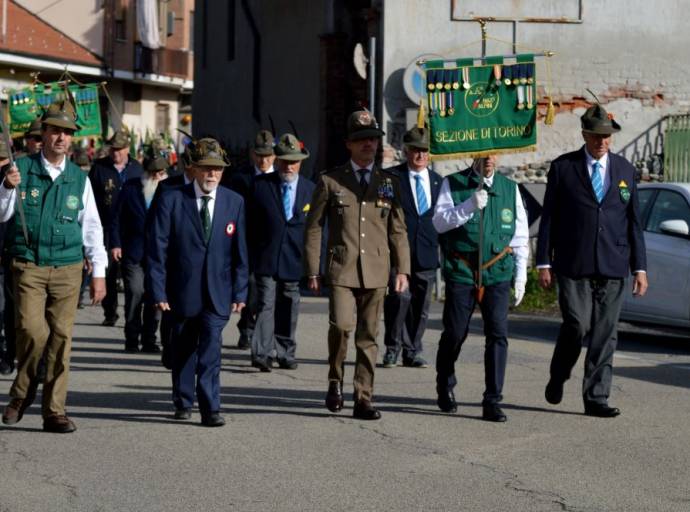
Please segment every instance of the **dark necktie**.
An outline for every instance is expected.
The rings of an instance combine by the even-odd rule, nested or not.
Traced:
[[[366,179],[368,171],[367,169],[360,169],[356,172],[360,175],[359,182],[362,193],[366,192],[366,191],[368,187],[368,183]]]
[[[211,196],[205,195],[201,196],[202,204],[200,211],[202,229],[205,243],[208,244],[210,239],[211,231],[211,218],[208,206]]]

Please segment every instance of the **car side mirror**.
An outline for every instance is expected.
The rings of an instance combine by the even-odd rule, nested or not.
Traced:
[[[687,222],[685,220],[677,219],[673,219],[671,220],[667,220],[660,223],[659,228],[662,233],[674,236],[685,238],[690,238],[690,229]]]

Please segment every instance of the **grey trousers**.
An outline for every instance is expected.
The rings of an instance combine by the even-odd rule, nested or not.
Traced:
[[[138,347],[140,341],[143,346],[150,346],[156,344],[156,332],[160,321],[161,313],[151,304],[145,303],[144,270],[141,264],[122,264],[121,269],[124,283],[125,295],[125,345],[131,347]]]
[[[384,343],[387,348],[387,352],[395,353],[396,359],[402,348],[403,361],[411,360],[423,352],[422,339],[426,326],[432,289],[436,274],[435,270],[414,271],[410,276],[409,288],[404,293],[396,293],[394,289],[396,272],[392,272],[390,277],[388,293],[384,301],[384,322],[385,328]]]
[[[589,341],[585,361],[585,368],[582,392],[584,403],[606,404],[610,393],[612,377],[612,362],[617,343],[617,328],[625,287],[625,279],[584,278],[574,279],[563,276],[557,276],[559,288],[559,303],[563,319],[550,367],[551,378],[558,382],[564,382],[570,378],[571,372],[579,357],[584,339]]]
[[[255,275],[257,300],[256,321],[251,339],[252,359],[257,360],[267,361],[275,348],[276,357],[279,362],[293,362],[295,359],[296,343],[295,339],[300,299],[299,282],[277,280],[270,276]]]

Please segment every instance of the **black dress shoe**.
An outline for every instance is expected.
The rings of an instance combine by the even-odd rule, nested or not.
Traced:
[[[328,390],[325,402],[328,410],[335,413],[341,411],[343,407],[343,403],[342,386],[340,382],[336,381],[330,381]]]
[[[504,422],[507,420],[507,416],[503,412],[501,408],[496,404],[483,404],[483,410],[482,419],[487,421],[496,422]]]
[[[554,405],[558,404],[562,401],[563,395],[563,382],[559,382],[554,380],[555,379],[550,379],[546,386],[545,391],[545,398],[547,402]]]
[[[209,427],[220,427],[225,425],[225,420],[219,413],[215,412],[207,415],[203,415],[201,421],[201,425]]]
[[[125,349],[124,349],[126,353],[138,353],[139,351],[139,347],[136,345],[125,345]]]
[[[174,414],[174,419],[179,420],[187,420],[191,418],[191,409],[189,408],[181,408],[176,410]]]
[[[3,375],[8,375],[12,374],[15,368],[13,362],[8,361],[4,359],[0,359],[0,374]]]
[[[411,368],[428,368],[428,362],[420,356],[416,356],[411,359],[403,359],[403,366]]]
[[[253,367],[257,368],[262,372],[263,372],[267,373],[272,371],[272,364],[270,360],[254,359],[253,358],[252,363],[251,363]]]
[[[447,391],[443,392],[439,392],[437,399],[437,404],[441,411],[448,413],[453,413],[457,412],[457,404],[455,400],[454,393],[451,391]]]
[[[119,315],[115,315],[114,317],[109,317],[104,319],[102,323],[103,326],[108,326],[110,327],[115,326],[116,323],[119,318]]]
[[[298,364],[296,361],[292,360],[282,360],[278,362],[280,368],[283,369],[290,370],[294,370],[298,368]]]
[[[247,350],[251,348],[251,344],[249,339],[246,335],[241,335],[238,341],[237,348],[241,350]]]
[[[589,416],[605,418],[611,418],[620,415],[620,410],[614,407],[610,407],[606,404],[602,404],[591,402],[585,404],[585,415]]]
[[[151,343],[151,344],[147,343],[147,344],[142,345],[141,352],[145,353],[154,354],[160,353],[161,351],[160,347],[156,344],[155,343]]]
[[[172,357],[170,349],[163,345],[162,349],[161,358],[161,362],[164,367],[169,370],[172,370]]]
[[[372,405],[370,401],[366,400],[360,400],[355,402],[353,413],[353,418],[363,420],[377,420],[381,418],[381,413]]]

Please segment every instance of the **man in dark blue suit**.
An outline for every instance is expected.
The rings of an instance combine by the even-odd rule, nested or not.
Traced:
[[[251,341],[252,355],[252,365],[265,372],[271,371],[273,350],[280,368],[294,370],[298,365],[295,359],[296,343],[295,338],[300,298],[299,282],[303,271],[302,257],[305,225],[315,184],[299,175],[302,162],[310,154],[293,134],[284,134],[275,147],[276,161],[276,172],[260,176],[255,180],[251,214],[252,237],[250,250],[257,293],[257,317]]]
[[[225,154],[219,143],[213,139],[204,138],[189,144],[189,161],[195,176],[194,183],[162,191],[150,224],[147,243],[147,282],[153,301],[161,311],[170,311],[172,330],[171,346],[173,397],[176,419],[189,419],[194,401],[196,376],[196,395],[203,425],[213,427],[222,426],[225,422],[220,413],[220,378],[222,331],[232,312],[240,312],[247,299],[248,259],[245,237],[244,201],[240,196],[224,187],[218,187],[223,169],[228,165]]]
[[[125,352],[137,352],[141,342],[142,352],[155,353],[161,351],[156,342],[156,334],[161,314],[150,301],[145,301],[145,238],[148,212],[160,183],[165,179],[168,166],[167,154],[160,152],[159,144],[155,140],[147,149],[147,155],[144,163],[145,171],[141,178],[134,178],[127,181],[120,192],[115,206],[112,220],[110,236],[112,259],[120,264],[124,283],[125,295]]]
[[[393,169],[399,177],[401,188],[401,203],[404,211],[411,256],[412,270],[410,277],[409,289],[398,294],[394,290],[395,276],[397,272],[393,269],[387,297],[384,302],[384,317],[385,331],[384,342],[387,348],[383,360],[384,368],[395,367],[402,349],[402,366],[421,368],[429,366],[422,356],[423,349],[422,338],[425,330],[432,288],[439,263],[438,258],[438,235],[432,223],[433,214],[443,177],[428,168],[429,160],[429,133],[427,127],[420,128],[415,127],[404,134],[403,139],[407,161]]]
[[[244,198],[246,211],[250,211],[252,202],[255,182],[258,177],[274,173],[275,154],[274,149],[274,136],[270,131],[262,129],[257,134],[253,145],[250,151],[250,165],[236,169],[224,175],[221,184],[240,194]],[[243,349],[249,349],[256,321],[257,297],[253,268],[250,268],[248,300],[246,307],[242,311],[237,325],[240,335],[237,347]]]
[[[109,148],[109,156],[94,161],[89,176],[93,190],[96,203],[103,228],[105,246],[109,253],[112,247],[109,237],[115,204],[120,191],[126,182],[132,178],[138,178],[142,175],[143,170],[139,162],[129,155],[131,139],[130,133],[123,127],[114,134],[108,142]],[[120,265],[109,257],[106,280],[106,296],[102,303],[105,318],[103,322],[104,326],[114,326],[118,318],[117,309],[118,304],[117,291],[117,281],[120,270]]]
[[[559,302],[563,318],[550,368],[550,378],[544,394],[548,403],[557,404],[562,400],[563,387],[580,355],[583,340],[587,337],[589,344],[586,355],[583,394],[585,414],[598,417],[614,417],[621,413],[619,409],[608,405],[612,376],[612,362],[617,340],[617,326],[627,277],[633,272],[632,294],[636,296],[644,295],[647,288],[645,247],[640,219],[634,167],[622,157],[609,152],[612,134],[620,130],[620,125],[598,104],[589,108],[581,118],[584,148],[561,156],[551,164],[540,226],[537,253],[540,286],[551,287],[554,273],[558,282]]]

